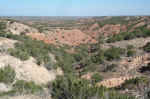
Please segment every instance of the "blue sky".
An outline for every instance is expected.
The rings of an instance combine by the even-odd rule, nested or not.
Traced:
[[[106,16],[117,15],[115,16],[122,15],[150,15],[150,0],[1,0],[0,3],[0,15],[3,16]]]

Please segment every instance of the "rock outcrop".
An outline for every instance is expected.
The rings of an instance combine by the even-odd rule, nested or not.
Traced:
[[[20,35],[22,32],[22,34],[31,33],[39,33],[38,30],[27,25],[20,23],[16,22],[12,22],[8,21],[7,24],[7,31],[9,31],[14,34]]]
[[[26,61],[22,61],[12,56],[4,54],[0,54],[0,68],[2,68],[9,65],[15,70],[16,74],[16,79],[29,81],[33,81],[38,84],[45,84],[50,81],[54,80],[56,76],[56,72],[54,71],[49,71],[45,68],[43,67],[45,66],[39,66],[36,64],[34,59],[32,58],[30,58],[30,59]]]
[[[0,47],[3,48],[1,47],[8,48],[13,48],[15,43],[18,41],[9,39],[6,38],[0,37]]]
[[[3,83],[0,83],[0,93],[3,92],[7,92],[11,90],[12,88],[9,86]]]
[[[104,86],[108,88],[118,87],[119,86],[125,82],[125,81],[136,77],[132,76],[124,76],[122,77],[116,78],[112,78],[105,80],[104,80],[96,85],[100,86]]]
[[[80,44],[92,43],[96,43],[96,40],[91,37],[88,35],[84,33],[77,29],[73,29],[75,30],[59,30],[52,34],[46,34],[48,35],[44,34],[36,33],[31,33],[27,35],[30,36],[35,39],[39,40],[43,40],[45,42],[49,44],[65,44],[69,45],[76,46]]]

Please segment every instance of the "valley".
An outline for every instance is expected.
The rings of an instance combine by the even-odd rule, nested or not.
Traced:
[[[97,17],[21,17],[17,17],[0,17],[0,99],[149,99],[150,89],[150,50],[150,16],[143,16]]]

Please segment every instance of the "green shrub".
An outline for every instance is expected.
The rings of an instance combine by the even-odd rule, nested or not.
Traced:
[[[6,29],[6,23],[4,22],[0,22],[0,31],[4,31],[2,30]]]
[[[96,22],[101,26],[103,26],[107,24],[127,24],[128,22],[128,20],[125,20],[125,17],[119,17],[121,16],[118,17],[114,16],[116,17],[112,17],[112,18],[101,21]]]
[[[135,38],[144,37],[149,37],[150,35],[150,30],[148,30],[148,29],[144,27],[139,27],[141,28],[136,29],[132,32],[125,32],[118,34],[112,36],[107,39],[107,42],[110,43],[123,40],[130,40]]]
[[[80,61],[81,61],[83,57],[80,53],[78,54],[74,54],[73,56],[75,60],[79,62]]]
[[[149,52],[150,52],[150,42],[149,42],[143,47],[144,51]]]
[[[7,92],[0,92],[0,97],[3,96],[9,96],[7,95],[12,96],[17,93],[16,90],[11,90]]]
[[[124,54],[125,54],[125,49],[114,47],[107,49],[104,54],[104,55],[108,61],[110,61],[116,59],[120,59],[120,56]]]
[[[104,87],[97,87],[92,85],[91,86],[89,82],[85,80],[81,80],[81,79],[70,76],[68,77],[57,77],[56,81],[55,81],[51,84],[48,85],[48,86],[50,89],[51,94],[53,99],[94,99],[92,98],[97,99],[136,99],[133,97],[131,97],[127,95],[121,94],[117,93],[119,92],[113,91],[112,91]]]
[[[136,48],[132,45],[129,45],[128,44],[127,49],[131,50],[129,49],[133,49]]]
[[[58,66],[62,66],[61,67],[63,70],[65,74],[70,74],[71,72],[71,74],[75,72],[75,68],[73,68],[73,63],[75,62],[74,58],[71,54],[65,53],[61,53],[64,55],[57,56]]]
[[[98,73],[96,73],[92,75],[92,81],[95,83],[99,82],[103,80],[103,77]]]
[[[64,78],[60,77],[62,78],[57,78],[57,80],[53,82],[51,86],[52,88],[51,94],[54,99],[80,99],[81,96],[81,99],[87,99],[87,96],[88,92],[87,92],[89,88],[88,84],[87,83],[87,82],[79,80],[76,79],[71,77],[67,78]]]
[[[46,44],[45,43],[41,41],[33,40],[32,39],[25,36],[19,36],[10,34],[6,34],[6,37],[9,38],[10,38],[21,41],[22,42],[19,42],[15,43],[15,48],[13,49],[9,49],[8,51],[10,54],[11,55],[21,59],[21,60],[25,60],[29,59],[30,56],[34,57],[37,61],[37,64],[46,64],[51,61],[49,54],[50,50],[51,52],[52,47],[50,45]],[[4,36],[5,38],[5,35],[3,34],[1,35],[0,36]],[[21,39],[18,39],[19,38]]]
[[[130,96],[125,94],[121,94],[115,91],[111,91],[107,97],[108,98],[105,97],[104,99],[137,99],[133,96]]]
[[[9,84],[13,82],[15,78],[16,74],[14,70],[8,65],[8,66],[0,69],[0,82],[6,83]]]
[[[117,67],[117,64],[109,64],[111,65],[107,65],[106,68],[104,68],[103,72],[114,72],[116,67]]]
[[[136,53],[135,47],[132,45],[128,45],[127,48],[127,54],[126,52],[128,58],[129,57],[130,57],[135,55]]]
[[[103,63],[105,59],[104,54],[105,52],[104,51],[100,49],[98,52],[99,53],[94,54],[91,56],[91,60],[92,62],[98,64],[96,63],[100,64]]]
[[[22,51],[19,49],[8,49],[8,51],[10,54],[11,55],[16,57],[22,60],[26,60],[29,59],[30,56],[29,55],[26,51]]]
[[[60,66],[61,66],[63,70],[67,72],[71,72],[73,71],[72,68],[72,63],[75,61],[73,56],[70,54],[66,52],[65,53],[66,46],[62,47],[64,46],[58,48],[55,46],[47,44],[42,41],[34,40],[26,36],[23,35],[19,36],[21,35],[16,35],[9,33],[0,33],[0,37],[4,37],[20,41],[21,42],[15,43],[15,48],[13,49],[9,49],[9,51],[11,55],[19,58],[23,60],[27,60],[29,57],[30,56],[34,57],[35,58],[38,65],[44,64],[43,65],[48,69],[49,69],[53,68],[51,64],[52,64],[51,59],[49,55],[49,53],[51,53],[55,55],[56,55],[57,64],[55,65]],[[84,50],[85,53],[83,53],[82,52],[82,56],[85,56],[85,54],[87,55],[87,51],[86,50],[85,52],[86,48],[81,46],[81,49]]]
[[[130,57],[135,55],[136,53],[136,51],[134,50],[128,50],[127,52],[127,56]]]
[[[113,35],[113,36],[107,39],[107,43],[111,43],[116,41],[120,41],[124,39],[122,35]]]
[[[27,82],[23,80],[20,80],[16,81],[16,82],[13,86],[13,87],[17,92],[22,93],[34,93],[38,92],[42,90],[42,87],[38,85],[37,85],[33,82]]]
[[[100,64],[98,63],[103,63],[104,59],[104,57],[102,56],[97,55],[93,55],[91,58],[91,60],[92,62],[98,64],[96,63]]]
[[[17,93],[22,94],[34,94],[42,91],[43,89],[41,86],[37,85],[33,82],[29,82],[22,80],[18,80],[13,84],[12,88],[13,89],[7,92],[0,92],[0,96],[9,96],[7,95],[13,96],[19,94]]]

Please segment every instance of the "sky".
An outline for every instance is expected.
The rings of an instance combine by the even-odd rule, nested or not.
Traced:
[[[114,16],[133,15],[150,15],[150,0],[0,0],[0,16]]]

